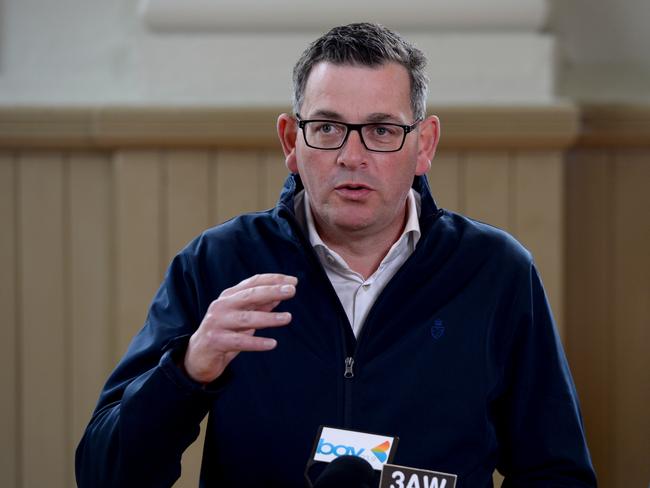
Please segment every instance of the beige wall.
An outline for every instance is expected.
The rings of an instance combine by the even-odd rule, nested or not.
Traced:
[[[0,111],[0,226],[0,309],[3,315],[0,385],[9,400],[0,404],[2,431],[0,466],[7,487],[73,486],[73,453],[104,381],[143,320],[148,304],[172,255],[200,230],[240,212],[273,205],[286,172],[273,132],[274,111],[223,112],[134,110],[99,114],[96,110],[15,110]],[[578,138],[579,112],[569,106],[538,109],[444,109],[441,114],[446,145],[437,157],[429,177],[440,205],[508,229],[534,252],[565,339],[582,401],[592,451],[604,486],[644,486],[650,478],[644,459],[649,456],[647,416],[641,407],[648,404],[648,338],[649,259],[648,196],[643,183],[650,180],[650,148],[641,149],[648,118],[634,119],[641,138],[619,142],[637,149],[617,149],[613,140],[607,148],[570,149],[572,144],[593,145],[595,139]],[[178,486],[196,486],[199,447],[193,445],[185,461],[187,468]],[[587,126],[598,127],[598,116]]]

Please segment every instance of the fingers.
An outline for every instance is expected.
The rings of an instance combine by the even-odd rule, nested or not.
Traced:
[[[228,351],[237,352],[261,352],[271,350],[275,348],[277,344],[276,339],[255,336],[244,333],[239,333],[228,331],[224,331],[219,341],[219,346]]]
[[[298,281],[296,277],[277,273],[268,273],[266,274],[258,274],[246,279],[234,286],[223,291],[221,295],[223,297],[227,297],[243,290],[258,286],[281,285],[287,284],[290,285],[296,285]]]
[[[296,287],[292,284],[278,284],[274,285],[261,285],[243,289],[232,294],[226,297],[220,297],[219,302],[225,307],[237,310],[261,310],[270,311],[280,302],[293,297],[296,292]]]
[[[261,274],[249,278],[226,290],[215,300],[210,305],[199,327],[190,338],[183,362],[184,371],[193,379],[203,383],[207,383],[216,379],[239,352],[248,351],[269,351],[277,346],[275,339],[255,336],[255,330],[285,326],[291,322],[292,317],[289,312],[272,312],[279,303],[293,297],[296,292],[297,277],[279,274]]]
[[[291,314],[288,312],[268,312],[249,310],[233,310],[220,317],[220,328],[225,330],[240,331],[254,330],[272,327],[277,327],[286,325],[291,322]],[[209,321],[212,317],[206,317]]]

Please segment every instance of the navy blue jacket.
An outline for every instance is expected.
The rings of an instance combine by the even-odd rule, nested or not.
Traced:
[[[436,207],[424,176],[415,178],[414,187],[422,196],[420,224],[422,235],[416,249],[379,296],[356,340],[345,313],[325,273],[293,214],[293,197],[303,187],[298,176],[289,176],[277,206],[272,210],[240,216],[203,233],[175,257],[150,308],[146,322],[106,384],[76,455],[76,475],[80,487],[169,487],[179,477],[181,453],[197,438],[200,421],[209,413],[201,476],[201,487],[304,487],[303,472],[320,424],[400,437],[394,463],[458,474],[458,487],[489,487],[495,465],[505,476],[505,487],[595,487],[595,479],[586,445],[576,394],[544,292],[530,254],[507,233]],[[176,365],[210,303],[225,289],[256,273],[279,272],[299,277],[296,296],[277,307],[293,314],[291,325],[258,332],[279,341],[275,351],[238,354],[219,379],[205,389],[185,376]],[[345,358],[354,358],[353,378],[344,378]]]

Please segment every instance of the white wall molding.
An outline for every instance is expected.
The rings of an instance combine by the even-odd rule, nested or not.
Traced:
[[[291,69],[305,47],[332,25],[364,19],[381,21],[399,31],[427,54],[431,104],[554,104],[556,40],[553,34],[540,29],[546,16],[546,0],[421,0],[390,3],[378,0],[371,9],[367,0],[344,4],[343,0],[328,0],[330,14],[321,11],[323,2],[269,0],[229,0],[152,0],[138,4],[143,0],[91,0],[50,3],[39,0],[0,0],[6,4],[6,42],[1,44],[2,71],[0,75],[0,105],[16,104],[75,105],[115,104],[241,106],[260,107],[287,104],[291,95]],[[156,11],[184,23],[183,11],[220,23],[203,32],[179,31],[174,35],[150,30],[138,13],[139,5],[143,15],[154,23]],[[374,10],[376,20],[363,14]]]
[[[545,24],[548,11],[547,0],[415,0],[400,2],[381,0],[369,1],[329,0],[325,2],[317,2],[282,0],[141,0],[139,6],[140,15],[146,25],[152,30],[178,32],[198,31],[227,32],[261,32],[324,31],[332,26],[363,20],[379,22],[401,31],[477,30],[482,31],[539,31]]]

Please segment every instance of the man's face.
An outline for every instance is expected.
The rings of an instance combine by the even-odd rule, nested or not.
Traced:
[[[306,146],[301,129],[287,145],[283,140],[287,166],[291,172],[299,173],[310,199],[312,213],[320,231],[331,237],[356,235],[365,236],[391,234],[400,231],[404,220],[406,197],[415,175],[420,175],[428,170],[433,151],[428,141],[422,149],[422,130],[430,132],[435,129],[435,138],[437,142],[437,129],[428,118],[424,129],[420,127],[408,134],[401,151],[388,153],[372,152],[363,147],[358,131],[351,132],[344,146],[337,150],[320,150]],[[410,100],[410,80],[407,70],[398,63],[389,63],[373,68],[363,66],[337,65],[323,62],[315,65],[309,76],[300,113],[301,119],[325,119],[350,123],[384,122],[411,125],[414,121]],[[296,130],[292,122],[286,122],[287,131]]]

